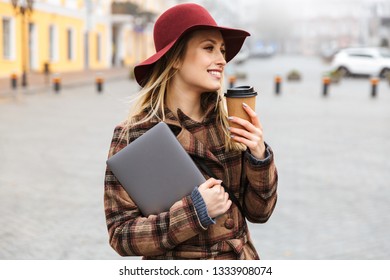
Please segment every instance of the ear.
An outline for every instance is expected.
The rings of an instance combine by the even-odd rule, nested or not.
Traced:
[[[177,70],[180,69],[181,65],[181,63],[180,59],[176,59],[176,60],[173,65],[173,69]]]

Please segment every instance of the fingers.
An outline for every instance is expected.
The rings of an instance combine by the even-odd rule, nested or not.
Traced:
[[[228,117],[229,120],[234,122],[240,125],[246,129],[251,132],[255,131],[257,129],[261,129],[262,131],[262,126],[260,121],[257,116],[257,113],[250,107],[247,104],[243,103],[243,108],[250,118],[250,121],[237,117],[232,116]]]
[[[256,142],[256,143],[260,141],[262,138],[262,132],[261,130],[257,131],[254,133],[252,133],[244,129],[242,129],[234,127],[230,127],[229,130],[232,136],[237,136],[237,135],[247,139],[250,141]]]
[[[232,201],[231,200],[227,200],[226,205],[225,203],[225,208],[223,212],[224,213],[226,213],[230,208],[232,204]]]
[[[229,129],[232,137],[234,141],[238,142],[243,144],[249,148],[253,156],[260,159],[264,158],[265,152],[265,146],[263,138],[263,131],[262,126],[255,112],[247,105],[243,102],[243,107],[244,109],[250,117],[251,121],[248,121],[238,117],[229,117],[228,119],[233,122],[241,126],[243,128],[230,127]]]
[[[245,126],[245,123],[250,123],[246,121],[238,118],[234,118],[233,121],[240,124],[245,128],[243,129],[235,127],[230,127],[229,130],[231,134],[231,137],[236,141],[242,143],[248,147],[248,148],[252,149],[259,145],[263,145],[263,132],[262,130],[258,128],[254,128],[253,132],[246,128],[249,126]]]
[[[225,213],[229,210],[232,204],[232,202],[229,198],[229,194],[222,189],[223,193],[223,198],[220,204],[220,207],[215,210],[219,211],[215,214],[214,214],[216,217]]]
[[[206,181],[206,182],[199,186],[198,190],[202,196],[207,208],[208,213],[211,218],[217,217],[223,214],[230,208],[232,203],[229,199],[229,195],[220,184],[222,183],[222,181],[211,178]]]
[[[213,178],[209,178],[206,182],[200,185],[198,189],[201,190],[203,190],[211,188],[216,185],[221,185],[222,181],[223,180],[218,180]]]
[[[254,135],[244,131],[245,130],[234,128],[230,128],[231,133],[231,138],[235,141],[243,144],[249,148],[253,156],[258,159],[264,159],[266,149],[262,134],[261,132],[261,136]]]
[[[258,126],[256,126],[251,122],[247,120],[237,117],[233,116],[229,116],[228,119],[230,121],[236,123],[244,128],[248,131],[253,133],[259,130],[262,130],[262,127],[259,121],[258,122]]]
[[[261,128],[261,124],[257,116],[257,113],[249,106],[245,103],[242,104],[244,109],[249,116],[251,120],[251,123],[256,127]]]
[[[255,149],[259,144],[259,138],[255,137],[254,137],[251,139],[249,139],[245,137],[239,136],[235,134],[230,136],[237,142],[239,142],[243,144],[249,148],[251,150]]]

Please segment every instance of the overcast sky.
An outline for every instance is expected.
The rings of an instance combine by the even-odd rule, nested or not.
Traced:
[[[252,19],[257,16],[260,17],[265,13],[277,17],[282,17],[287,15],[290,17],[297,18],[315,16],[326,14],[330,16],[342,13],[346,14],[351,13],[357,13],[361,7],[367,7],[366,4],[378,2],[378,1],[390,3],[390,0],[211,0],[195,0],[187,2],[194,2],[202,4],[207,7],[212,7],[213,12],[223,5],[228,6],[230,10],[239,12],[240,20],[245,15],[244,19]]]
[[[262,34],[265,36],[283,37],[288,33],[294,23],[302,19],[307,19],[320,17],[326,17],[337,18],[344,17],[363,18],[367,16],[370,3],[381,2],[385,2],[390,4],[390,0],[211,0],[194,0],[189,2],[196,2],[206,7],[215,18],[218,24],[228,26],[245,29],[254,34]]]

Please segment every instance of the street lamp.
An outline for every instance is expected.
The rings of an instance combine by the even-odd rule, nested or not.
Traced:
[[[21,42],[22,48],[22,86],[25,87],[27,86],[27,73],[26,53],[27,47],[25,35],[26,25],[26,16],[28,16],[32,13],[34,0],[11,0],[12,2],[13,7],[15,10],[16,14],[20,13],[22,18],[21,19],[21,34],[22,38]]]

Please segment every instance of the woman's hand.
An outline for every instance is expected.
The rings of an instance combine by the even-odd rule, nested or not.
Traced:
[[[224,188],[221,186],[222,180],[217,180],[213,178],[209,178],[207,181],[199,186],[198,189],[206,205],[208,214],[211,218],[215,218],[225,213],[231,206],[232,202],[229,198],[229,194],[225,192]]]
[[[243,129],[231,127],[230,129],[232,139],[247,146],[250,150],[253,156],[258,159],[264,159],[265,153],[265,146],[263,138],[263,131],[262,126],[257,116],[256,112],[251,109],[247,104],[243,103],[243,107],[246,112],[250,116],[251,122],[238,117],[229,117],[228,119],[232,122],[242,125]]]

